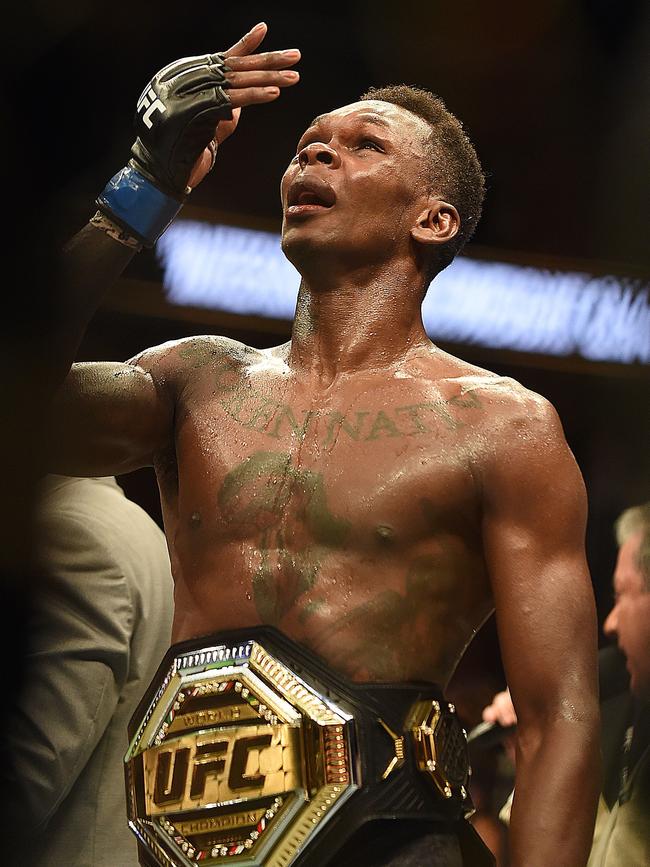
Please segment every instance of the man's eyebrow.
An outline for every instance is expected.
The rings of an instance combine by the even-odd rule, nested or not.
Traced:
[[[327,114],[321,114],[317,116],[310,122],[310,123],[307,128],[308,129],[319,124],[326,116],[327,118]]]
[[[358,116],[361,121],[375,124],[389,129],[390,125],[389,122],[379,115],[369,112],[369,113]],[[306,129],[309,129],[317,125],[322,121],[329,117],[327,113],[316,116]]]
[[[382,126],[386,128],[390,128],[390,123],[385,119],[379,115],[375,114],[365,114],[358,116],[360,120]]]

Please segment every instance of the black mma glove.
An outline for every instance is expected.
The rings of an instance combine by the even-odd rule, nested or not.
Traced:
[[[176,216],[190,190],[187,184],[193,165],[212,140],[218,121],[232,118],[230,102],[224,89],[227,85],[225,75],[227,69],[224,56],[220,53],[179,59],[158,72],[144,90],[137,103],[134,124],[137,137],[131,149],[132,157],[128,164],[113,177],[97,200],[99,209],[148,247],[152,246]]]

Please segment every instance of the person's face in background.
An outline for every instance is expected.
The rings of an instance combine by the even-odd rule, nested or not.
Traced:
[[[628,538],[620,547],[614,574],[615,603],[604,623],[603,630],[608,637],[616,637],[619,647],[626,657],[626,663],[630,678],[630,686],[633,692],[638,695],[650,696],[650,594],[647,583],[639,567],[639,551],[644,531],[639,531]]]

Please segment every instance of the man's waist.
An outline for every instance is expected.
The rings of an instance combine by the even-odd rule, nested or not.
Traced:
[[[462,647],[457,651],[441,638],[444,624],[433,616],[427,628],[427,641],[404,641],[412,635],[401,621],[396,625],[391,622],[390,609],[387,604],[386,621],[379,629],[376,620],[368,614],[368,622],[360,615],[348,624],[340,611],[328,604],[321,612],[316,605],[308,618],[302,618],[299,610],[293,617],[284,617],[282,634],[324,663],[329,674],[337,672],[348,681],[367,684],[378,683],[397,687],[405,683],[424,683],[436,686],[448,682],[462,653]],[[184,645],[188,642],[201,641],[210,636],[232,633],[232,621],[242,624],[235,630],[267,628],[280,632],[277,628],[265,626],[259,613],[251,602],[248,609],[242,606],[241,599],[234,603],[228,595],[214,595],[214,573],[211,591],[203,601],[200,591],[196,593],[192,611],[182,606],[183,599],[177,584],[176,597],[177,620],[172,627],[172,641],[174,645]],[[377,648],[377,634],[387,635],[386,645]],[[414,603],[413,620],[420,613]],[[400,616],[407,620],[407,615],[401,612]],[[469,634],[460,638],[468,640]]]

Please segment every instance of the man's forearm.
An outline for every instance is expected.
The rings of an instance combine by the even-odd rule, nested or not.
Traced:
[[[59,386],[68,373],[89,322],[107,292],[124,270],[140,247],[118,241],[103,229],[89,223],[71,239],[62,251],[59,279],[59,296],[60,300],[59,315],[52,337],[52,355],[50,369],[54,387]]]
[[[560,719],[541,732],[527,733],[520,724],[518,734],[516,783],[510,826],[511,866],[516,867],[583,867],[587,863],[592,841],[595,816],[600,786],[600,757],[598,721],[596,712],[578,720]]]

